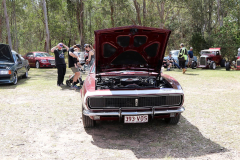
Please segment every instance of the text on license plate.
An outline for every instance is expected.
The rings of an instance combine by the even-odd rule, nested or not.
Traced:
[[[143,123],[148,122],[148,115],[141,115],[137,116],[124,116],[124,123]]]

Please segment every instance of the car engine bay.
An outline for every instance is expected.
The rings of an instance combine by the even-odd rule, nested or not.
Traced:
[[[150,88],[172,88],[172,84],[171,86],[168,81],[166,81],[163,77],[157,78],[154,76],[120,76],[115,76],[111,77],[103,77],[105,78],[100,77],[96,78],[96,90],[103,89],[133,89]]]

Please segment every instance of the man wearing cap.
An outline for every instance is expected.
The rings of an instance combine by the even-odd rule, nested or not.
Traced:
[[[55,56],[55,60],[56,66],[58,70],[58,76],[57,85],[60,86],[64,85],[63,83],[65,74],[66,72],[66,66],[64,52],[66,52],[70,49],[65,45],[66,44],[60,43],[59,44],[51,49],[51,52],[53,52]],[[63,48],[64,47],[66,48]]]
[[[68,62],[68,67],[72,69],[70,70],[72,70],[74,74],[73,81],[71,89],[78,89],[80,88],[76,85],[77,83],[77,81],[80,76],[80,73],[77,66],[77,62],[79,61],[79,57],[75,54],[73,54],[77,52],[75,51],[80,51],[81,46],[79,45],[81,44],[78,44],[74,45],[75,46],[69,48],[68,60],[69,64]]]
[[[183,73],[184,75],[186,71],[185,67],[185,63],[187,59],[187,52],[186,48],[185,48],[183,43],[181,43],[180,46],[181,48],[178,56],[180,68],[181,66]]]
[[[193,58],[193,48],[191,46],[190,49],[188,52],[188,67],[191,67],[192,62]]]

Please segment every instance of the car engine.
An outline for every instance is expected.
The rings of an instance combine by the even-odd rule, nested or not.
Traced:
[[[102,77],[96,78],[96,89],[132,89],[149,88],[172,88],[172,87],[166,80],[161,77],[160,80],[157,80],[156,77],[136,77],[131,76],[127,77],[114,77],[100,78]]]

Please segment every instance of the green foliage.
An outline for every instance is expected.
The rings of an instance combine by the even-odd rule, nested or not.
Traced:
[[[215,34],[214,35],[215,42],[214,43],[214,47],[219,47],[220,45],[222,51],[222,55],[226,57],[229,60],[233,60],[237,54],[237,50],[240,46],[239,44],[240,40],[238,26],[237,24],[232,17],[226,17],[224,20],[225,25],[219,28]]]
[[[170,0],[145,0],[146,4],[145,9],[146,11],[145,18],[143,13],[144,6],[143,4],[144,0],[137,0],[139,7],[139,12],[141,21],[145,26],[158,28],[161,27],[172,31],[166,53],[173,49],[179,49],[179,44],[183,42],[188,49],[191,45],[194,49],[194,54],[198,55],[200,50],[212,47],[222,47],[222,54],[230,59],[235,56],[240,43],[240,35],[239,31],[240,21],[240,3],[233,0],[178,0],[174,1]],[[6,0],[10,23],[10,27],[13,44],[13,48],[23,54],[29,51],[39,50],[43,51],[45,46],[46,32],[45,32],[43,11],[42,6],[42,0]],[[138,24],[137,13],[133,0],[82,0],[83,2],[83,18],[83,39],[84,43],[94,44],[94,30]],[[80,35],[78,27],[79,22],[77,14],[79,10],[80,0],[45,0],[47,9],[48,24],[50,35],[50,47],[54,46],[61,41],[69,46],[80,42]],[[0,43],[7,43],[7,33],[3,11],[1,8],[0,13]],[[0,6],[2,9],[2,2]]]

